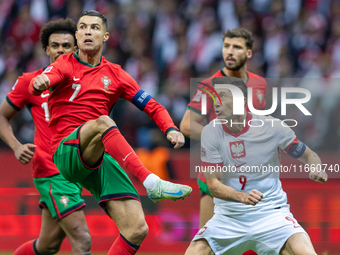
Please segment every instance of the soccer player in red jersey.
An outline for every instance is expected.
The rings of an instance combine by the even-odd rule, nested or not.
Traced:
[[[252,57],[252,49],[253,41],[252,34],[246,30],[241,28],[237,28],[232,30],[228,30],[223,37],[223,43],[222,54],[225,66],[209,78],[203,81],[196,90],[194,96],[191,100],[180,124],[180,131],[186,136],[196,140],[200,140],[203,127],[202,122],[205,120],[209,120],[209,122],[217,117],[215,113],[213,101],[211,97],[207,95],[207,116],[201,115],[201,96],[205,93],[203,89],[210,91],[212,94],[212,90],[208,88],[211,84],[211,79],[215,77],[224,77],[222,76],[236,77],[242,79],[246,84],[248,88],[252,88],[252,93],[253,105],[255,109],[263,109],[265,105],[265,96],[267,85],[264,78],[251,72],[247,71],[247,60]],[[213,198],[207,186],[204,176],[200,175],[198,179],[198,182],[201,194],[200,209],[200,227],[201,229],[214,214],[214,207]],[[256,254],[255,252],[250,251],[243,254],[249,255]]]
[[[7,96],[0,106],[0,136],[10,147],[13,151],[16,157],[22,164],[26,164],[32,159],[32,173],[35,185],[41,196],[40,206],[42,209],[42,224],[40,234],[38,239],[30,241],[20,246],[13,254],[18,255],[56,254],[58,251],[66,235],[72,247],[73,254],[90,254],[91,239],[82,208],[86,205],[81,197],[82,187],[78,184],[69,182],[62,177],[53,162],[49,147],[52,136],[48,126],[50,120],[50,116],[47,103],[49,92],[46,92],[38,97],[32,96],[28,91],[28,86],[32,78],[43,72],[44,68],[42,68],[32,73],[25,73],[20,76]],[[47,54],[50,58],[50,62],[53,63],[59,55],[74,52],[76,49],[76,40],[75,35],[76,27],[76,23],[70,19],[60,19],[46,24],[41,30],[40,37],[42,45]],[[21,144],[15,137],[9,122],[12,117],[25,106],[28,108],[32,114],[35,125],[35,133],[34,144]]]
[[[133,150],[122,136],[113,120],[108,117],[109,112],[119,98],[123,98],[131,102],[149,115],[166,135],[168,140],[175,144],[174,148],[177,149],[184,145],[184,136],[178,130],[165,108],[159,104],[147,93],[139,88],[136,82],[120,66],[110,63],[101,55],[104,43],[109,37],[107,30],[107,22],[104,15],[96,11],[85,11],[78,22],[76,35],[79,50],[77,53],[61,56],[41,74],[31,81],[29,88],[31,94],[39,96],[49,87],[52,91],[49,100],[49,107],[51,115],[50,127],[53,135],[51,146],[54,162],[61,173],[67,180],[78,182],[92,193],[102,207],[115,222],[120,231],[120,235],[113,244],[108,254],[135,254],[146,235],[148,231],[138,194],[127,176],[120,166],[136,175],[143,183],[151,200],[158,201],[165,198],[175,200],[188,196],[192,189],[188,186],[164,181],[148,171],[141,163]]]

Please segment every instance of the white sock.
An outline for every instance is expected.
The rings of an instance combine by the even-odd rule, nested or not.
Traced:
[[[160,179],[158,176],[152,173],[150,174],[149,174],[146,178],[143,183],[144,187],[149,190],[153,190],[156,186],[157,180]]]

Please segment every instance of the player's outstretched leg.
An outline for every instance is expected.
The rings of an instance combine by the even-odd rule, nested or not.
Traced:
[[[120,234],[115,241],[109,251],[107,255],[119,255],[123,254],[130,255],[136,254],[142,242],[145,238],[148,232],[148,227],[145,221],[143,210],[140,202],[134,199],[128,199],[124,199],[114,200],[110,200],[106,202],[106,208],[109,215],[115,222],[120,232]]]
[[[161,201],[159,200],[165,199],[174,200],[182,199],[182,200],[187,196],[189,196],[192,190],[193,189],[189,186],[185,185],[177,184],[159,179],[158,178],[155,188],[151,190],[147,189],[147,193],[149,198],[154,202]]]
[[[134,174],[143,184],[147,188],[148,194],[152,194],[150,198],[154,201],[158,201],[164,199],[169,199],[173,200],[182,199],[190,195],[192,190],[189,186],[171,183],[159,179],[159,177],[153,174],[143,165],[134,151],[119,131],[114,121],[110,117],[103,115],[97,119],[86,122],[80,131],[80,145],[81,157],[83,161],[88,167],[92,167],[96,165],[105,150],[115,159],[124,170],[127,170]]]

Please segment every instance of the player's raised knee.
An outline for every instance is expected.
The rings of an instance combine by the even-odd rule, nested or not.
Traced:
[[[101,115],[100,117],[95,120],[96,129],[97,127],[102,133],[106,131],[109,128],[113,126],[116,126],[116,124],[109,116],[105,115]]]

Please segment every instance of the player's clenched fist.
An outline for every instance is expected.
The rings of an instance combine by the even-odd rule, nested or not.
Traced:
[[[327,181],[328,177],[327,173],[321,170],[319,171],[310,171],[309,176],[312,180],[319,182],[324,183]]]
[[[184,136],[181,132],[177,131],[170,131],[167,135],[167,140],[168,140],[173,144],[175,144],[174,149],[178,149],[182,147],[184,144],[185,140]]]
[[[14,153],[16,158],[23,164],[27,164],[32,158],[34,154],[34,151],[36,147],[36,145],[28,143],[27,144],[21,145],[14,149]]]
[[[260,192],[254,189],[252,191],[247,194],[248,193],[244,193],[243,203],[248,205],[252,205],[254,206],[259,202],[262,200],[263,196],[264,195]]]
[[[46,89],[50,85],[50,81],[48,77],[44,74],[40,74],[42,75],[39,75],[34,79],[33,84],[34,88],[37,90],[41,91]]]

